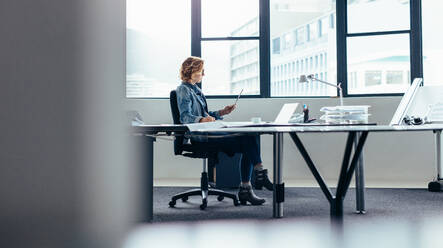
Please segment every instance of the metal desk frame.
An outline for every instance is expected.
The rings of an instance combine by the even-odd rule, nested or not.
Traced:
[[[196,132],[213,133],[221,132],[240,133],[269,134],[273,135],[273,154],[274,160],[273,164],[274,174],[273,218],[283,218],[284,188],[282,171],[283,147],[283,134],[288,133],[301,153],[313,175],[330,204],[330,213],[332,218],[342,220],[343,216],[343,201],[349,186],[356,167],[360,164],[356,181],[357,189],[357,211],[364,212],[364,196],[362,193],[364,189],[363,172],[363,166],[361,154],[369,132],[419,131],[433,131],[440,134],[443,129],[443,124],[430,124],[432,125],[412,126],[297,126],[275,127],[264,127],[256,128],[252,127],[242,128],[222,128],[211,130],[200,130]],[[340,175],[338,180],[336,193],[334,196],[321,176],[297,134],[300,133],[320,133],[347,132],[348,136],[345,148],[343,160],[340,171]],[[133,128],[133,133],[144,136],[144,163],[147,167],[146,203],[147,215],[145,219],[152,222],[153,215],[153,143],[156,139],[150,135],[161,133],[184,132],[188,129],[182,125],[142,125]],[[353,144],[356,143],[353,155],[351,160]],[[440,152],[437,151],[437,158],[441,158]]]

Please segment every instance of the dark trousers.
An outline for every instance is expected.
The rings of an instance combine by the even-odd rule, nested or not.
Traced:
[[[208,137],[208,142],[198,142],[194,141],[191,143],[198,143],[204,147],[208,148],[210,150],[217,150],[228,154],[241,153],[242,155],[240,170],[240,176],[242,182],[249,182],[251,178],[252,174],[253,166],[257,164],[262,162],[260,154],[260,135],[246,135],[227,137],[222,137],[224,135],[229,135],[227,134],[219,134],[221,137]]]

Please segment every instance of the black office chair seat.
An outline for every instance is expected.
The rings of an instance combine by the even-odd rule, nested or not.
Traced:
[[[209,189],[208,175],[207,170],[207,159],[210,158],[217,160],[218,150],[211,150],[205,147],[204,143],[200,144],[188,144],[184,143],[183,133],[176,133],[176,137],[174,141],[174,155],[180,155],[191,158],[198,158],[203,159],[203,170],[201,174],[201,181],[199,189],[193,189],[174,195],[169,203],[170,208],[176,205],[177,200],[181,199],[185,203],[190,196],[198,195],[202,197],[202,203],[199,209],[204,210],[207,206],[207,197],[210,195],[216,195],[218,201],[222,201],[225,197],[233,200],[233,204],[236,206],[240,205],[236,194],[232,194],[218,189]],[[176,90],[170,92],[170,103],[172,116],[175,124],[181,124],[177,102]]]

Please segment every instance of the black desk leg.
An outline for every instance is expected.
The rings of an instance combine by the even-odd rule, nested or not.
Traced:
[[[151,222],[153,219],[153,157],[154,159],[153,149],[155,138],[148,136],[142,135],[144,136],[139,136],[141,142],[139,144],[139,152],[142,159],[140,162],[140,170],[142,175],[141,182],[143,186],[142,190],[143,194],[141,203],[142,203],[141,215],[140,218],[142,222]]]
[[[344,161],[342,165],[341,172],[338,182],[336,194],[336,199],[344,199],[346,195],[348,189],[353,175],[357,164],[360,158],[368,133],[367,131],[361,133],[361,135],[358,140],[350,165],[348,162],[351,154],[347,157],[347,151],[345,151]],[[356,134],[355,132],[349,132],[348,142],[351,138],[351,149],[352,147],[352,142]],[[340,213],[343,214],[342,203],[341,205],[341,210],[336,210],[337,215],[331,213],[332,215],[339,216]],[[346,150],[349,148],[347,146]],[[345,163],[345,159],[346,161],[348,163]]]
[[[279,218],[283,217],[283,213],[284,191],[284,184],[282,178],[282,170],[283,148],[283,133],[274,133],[273,140],[273,180],[274,184],[273,199],[273,218]]]
[[[435,159],[436,157],[437,176],[435,180],[428,183],[428,190],[432,192],[442,192],[443,190],[443,171],[441,155],[442,151],[441,140],[442,142],[441,132],[443,131],[439,130],[434,131],[435,135],[436,153]]]
[[[352,151],[353,143],[356,136],[356,132],[349,132],[347,140],[342,164],[335,197],[332,193],[315,166],[310,156],[296,133],[290,133],[290,135],[306,162],[313,175],[330,204],[330,213],[333,220],[342,220],[343,216],[343,202],[352,177],[354,172],[368,134],[365,130],[358,139],[358,141],[351,162],[349,163]]]
[[[364,214],[366,213],[365,206],[365,195],[364,164],[364,160],[363,156],[364,152],[362,151],[359,158],[358,163],[355,170],[355,174],[356,202],[356,213],[359,214]],[[355,147],[357,147],[358,143],[358,138],[362,135],[360,134],[362,133],[358,132],[355,139]]]

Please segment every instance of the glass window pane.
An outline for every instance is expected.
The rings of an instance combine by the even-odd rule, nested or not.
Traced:
[[[252,36],[259,36],[259,0],[225,0],[221,1],[207,0],[201,0],[202,22],[202,38],[213,37],[229,37]]]
[[[277,53],[274,49],[271,55],[271,69],[280,72],[271,74],[271,96],[320,96],[337,95],[337,89],[318,82],[298,83],[298,79],[300,75],[309,74],[314,74],[317,78],[332,83],[336,83],[336,43],[335,16],[335,0],[302,1],[300,0],[271,0],[270,4],[271,12],[271,40],[274,48],[277,46],[273,43],[280,39],[282,45]]]
[[[169,97],[169,92],[176,87],[181,82],[179,74],[179,69],[184,59],[190,55],[190,5],[188,1],[178,0],[156,1],[134,0],[127,0],[126,45],[126,97],[131,98],[154,97]],[[161,25],[151,25],[154,23],[161,23]]]
[[[202,57],[205,61],[205,76],[202,82],[202,86],[203,92],[207,95],[236,95],[244,88],[242,95],[260,95],[259,74],[259,40],[243,40],[241,41],[202,41]]]
[[[348,33],[372,32],[400,30],[410,30],[410,11],[409,0],[374,0],[370,1],[348,0],[347,13],[348,11]]]
[[[441,73],[441,64],[443,60],[443,34],[440,30],[443,22],[443,17],[442,13],[443,7],[443,1],[427,0],[422,0],[422,10],[423,32],[423,62],[424,84],[426,85],[443,84]]]
[[[379,93],[383,94],[392,93],[404,93],[410,84],[410,63],[409,34],[398,34],[396,35],[370,36],[362,37],[352,37],[347,39],[348,81],[348,94],[366,94]]]

